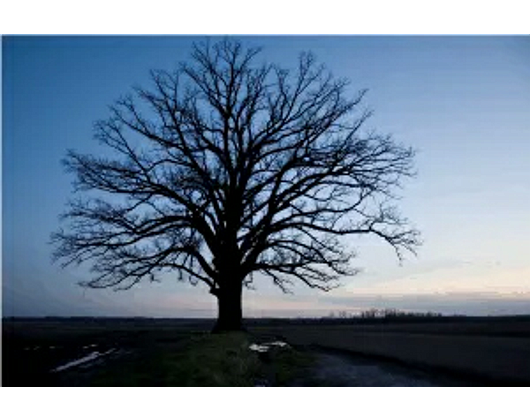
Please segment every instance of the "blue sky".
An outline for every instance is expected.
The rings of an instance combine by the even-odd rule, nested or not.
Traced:
[[[349,78],[353,89],[369,88],[366,104],[376,112],[369,125],[418,150],[416,161],[418,176],[406,183],[400,206],[404,214],[422,231],[424,244],[416,257],[410,256],[400,267],[391,249],[378,241],[366,239],[354,241],[360,256],[353,264],[364,269],[359,276],[343,279],[343,287],[327,294],[297,287],[294,295],[284,295],[264,279],[257,282],[257,290],[245,292],[244,312],[248,316],[322,316],[334,311],[379,307],[475,314],[530,313],[530,154],[530,37],[346,37],[268,37],[239,37],[247,46],[263,46],[261,59],[289,67],[295,64],[299,52],[310,49],[336,76]],[[2,302],[4,315],[89,315],[214,316],[216,304],[205,288],[179,283],[169,276],[160,284],[145,284],[126,292],[81,289],[76,282],[90,278],[87,268],[64,268],[51,264],[49,234],[59,226],[58,217],[71,194],[71,175],[65,174],[59,162],[68,148],[91,153],[105,153],[92,138],[93,121],[108,116],[108,106],[135,85],[147,85],[150,69],[173,69],[179,61],[188,60],[191,44],[200,37],[4,37],[2,42],[3,184]]]

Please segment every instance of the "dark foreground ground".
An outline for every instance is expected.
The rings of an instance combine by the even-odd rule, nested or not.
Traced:
[[[530,385],[530,317],[505,318],[469,318],[356,322],[349,320],[321,321],[251,320],[247,322],[249,333],[212,336],[208,333],[214,323],[210,320],[76,318],[36,319],[4,319],[2,337],[2,386],[455,386]],[[277,342],[288,342],[287,346],[271,346],[267,352],[257,352],[248,348],[253,344]]]
[[[280,334],[287,340],[295,345],[317,345],[321,348],[339,350],[350,354],[365,355],[371,358],[425,370],[486,385],[530,385],[530,316],[518,317],[484,317],[470,318],[466,317],[413,319],[405,320],[377,320],[367,323],[353,323],[349,320],[324,322],[296,322],[277,325],[260,326],[258,330],[272,334]]]

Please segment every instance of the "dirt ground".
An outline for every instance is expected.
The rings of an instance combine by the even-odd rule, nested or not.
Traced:
[[[286,322],[279,326],[277,322],[251,327],[250,333],[265,339],[282,339],[291,344],[294,351],[273,362],[265,360],[266,374],[258,386],[452,386],[529,385],[530,381],[530,330],[525,323],[508,322],[495,324],[484,321],[477,323],[402,325],[295,325]],[[170,384],[153,377],[152,373],[159,369],[160,377],[165,374],[162,362],[170,352],[180,351],[182,344],[194,334],[204,334],[211,329],[212,320],[156,320],[146,319],[22,320],[3,321],[2,350],[2,386],[79,386],[90,384],[95,373],[102,372],[98,386],[110,379],[115,380],[117,370],[121,377],[121,386],[140,384],[164,386]]]
[[[397,362],[406,366],[423,368],[462,378],[466,378],[488,385],[530,385],[530,337],[522,336],[491,336],[475,334],[440,334],[412,333],[404,331],[358,331],[355,326],[344,325],[342,326],[297,326],[263,327],[260,331],[277,335],[294,344],[303,346],[316,345],[324,348],[344,351],[359,355],[368,355],[378,360]]]
[[[314,365],[307,369],[297,378],[292,381],[288,386],[324,386],[347,387],[414,387],[481,386],[480,382],[445,375],[435,372],[401,365],[396,363],[360,356],[338,351],[319,349],[312,349],[311,353],[315,359]]]

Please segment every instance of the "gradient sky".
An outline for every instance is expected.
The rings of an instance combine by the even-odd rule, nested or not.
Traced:
[[[424,244],[416,257],[410,255],[400,267],[390,246],[372,239],[355,240],[360,257],[353,264],[364,269],[358,276],[343,279],[343,287],[326,294],[298,286],[293,295],[284,295],[264,278],[256,281],[256,290],[244,292],[244,315],[248,316],[319,316],[343,310],[352,312],[370,307],[480,315],[530,313],[530,37],[311,37],[239,37],[247,46],[263,46],[261,59],[292,67],[301,51],[310,50],[337,76],[350,78],[354,89],[369,88],[365,104],[376,112],[369,125],[418,150],[416,161],[418,176],[405,184],[399,208],[422,232]],[[4,37],[2,44],[3,191],[2,296],[3,316],[90,315],[157,316],[215,316],[217,303],[204,286],[193,287],[167,275],[160,284],[141,284],[129,291],[86,290],[76,284],[90,277],[87,268],[61,268],[51,263],[49,236],[59,225],[58,218],[72,192],[72,176],[65,174],[59,162],[69,147],[87,153],[104,153],[92,136],[93,121],[108,116],[108,105],[136,85],[147,86],[149,69],[173,69],[179,61],[188,60],[191,44],[202,37]]]

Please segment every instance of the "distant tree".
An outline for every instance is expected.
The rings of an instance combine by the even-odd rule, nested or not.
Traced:
[[[379,318],[381,315],[381,311],[377,309],[373,308],[370,309],[366,310],[365,310],[361,312],[361,318],[366,319],[372,319]]]
[[[113,105],[110,118],[96,123],[96,138],[110,150],[107,156],[96,157],[69,151],[64,164],[75,176],[77,192],[97,191],[100,195],[72,200],[63,216],[66,227],[51,235],[56,246],[54,256],[65,265],[92,261],[95,275],[88,287],[127,289],[145,278],[155,280],[165,271],[175,272],[179,279],[207,285],[218,301],[217,331],[242,328],[242,288],[252,284],[256,271],[270,278],[281,290],[288,291],[294,280],[325,291],[337,286],[338,277],[357,273],[349,264],[354,254],[343,239],[356,235],[374,235],[392,246],[400,259],[404,250],[413,251],[418,244],[418,234],[390,203],[402,178],[412,175],[413,151],[396,143],[388,136],[363,129],[370,112],[360,108],[364,90],[348,98],[346,80],[336,79],[308,53],[301,55],[296,70],[290,71],[271,64],[254,65],[258,49],[245,49],[239,42],[228,39],[212,45],[208,42],[194,46],[190,63],[182,64],[175,72],[153,71],[151,90],[139,88]]]

